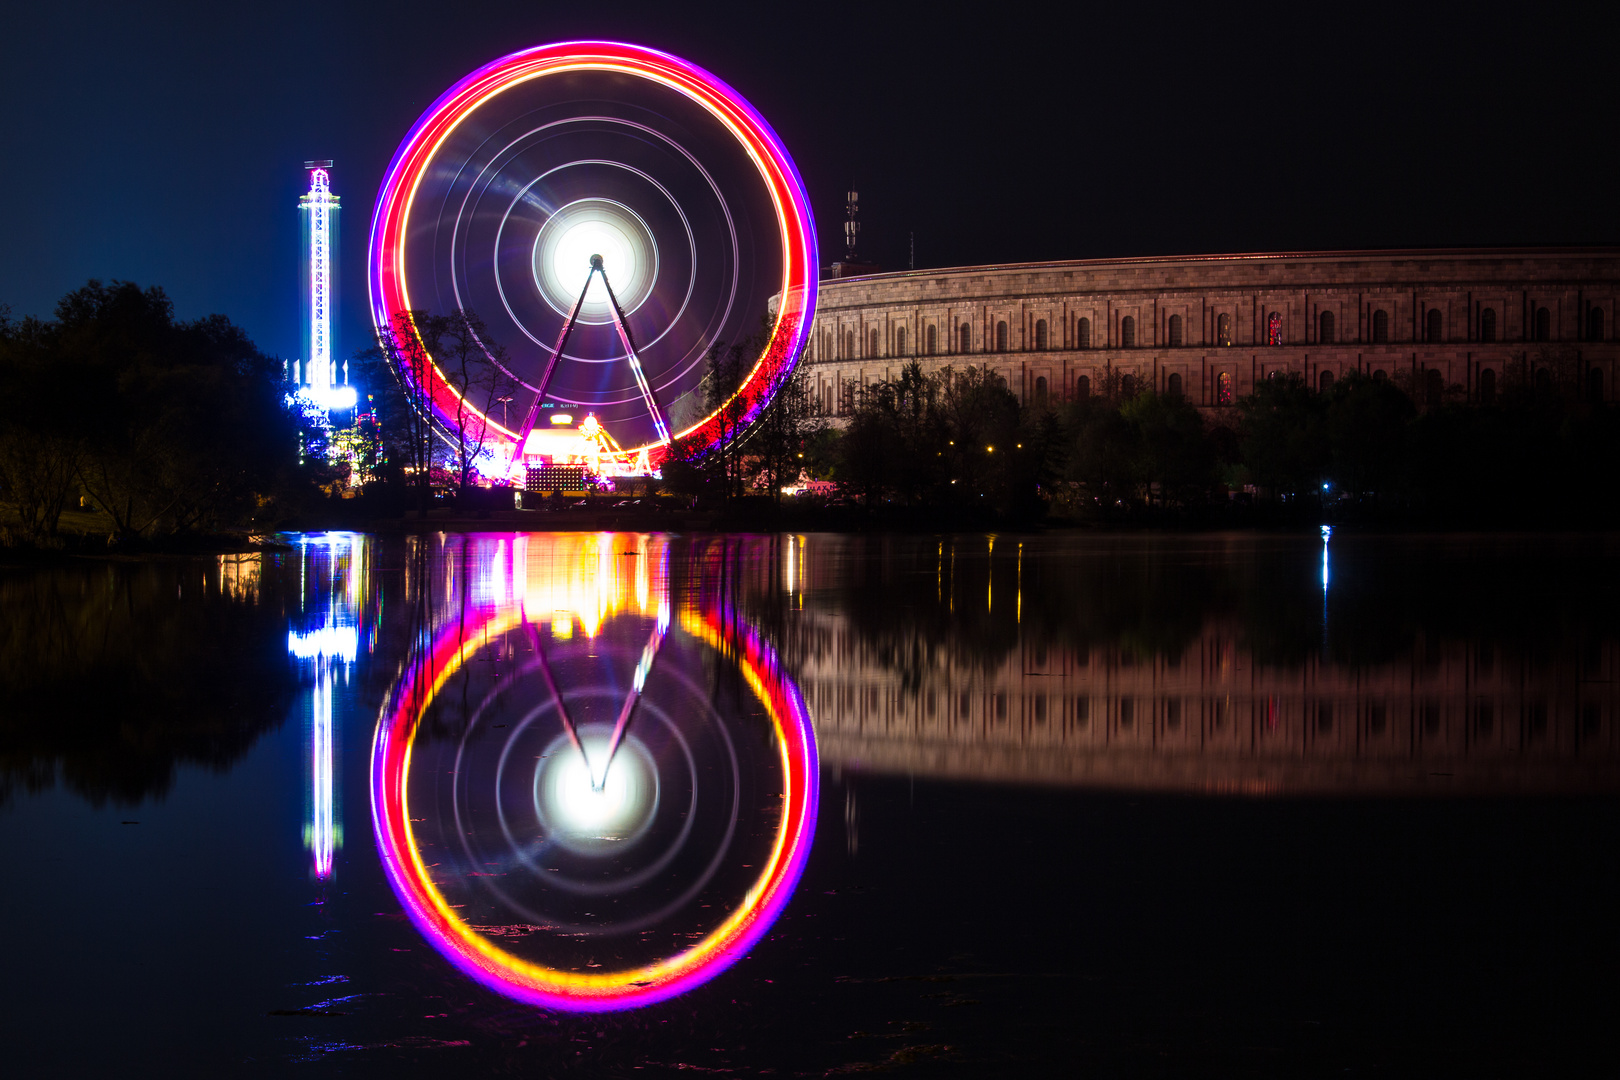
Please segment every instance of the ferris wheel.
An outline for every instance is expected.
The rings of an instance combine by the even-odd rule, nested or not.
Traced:
[[[803,184],[781,141],[755,109],[714,75],[667,53],[617,42],[583,41],[538,46],[494,61],[456,83],[422,115],[396,152],[379,193],[369,238],[368,279],[372,317],[380,332],[398,328],[403,312],[475,312],[490,338],[479,361],[510,390],[511,410],[493,409],[435,363],[415,374],[412,387],[446,430],[471,415],[492,437],[492,469],[517,468],[552,426],[589,424],[622,459],[656,469],[674,438],[702,454],[729,431],[742,430],[761,412],[807,342],[816,296],[817,260],[814,224]],[[722,402],[704,380],[713,347],[748,345],[735,393]]]

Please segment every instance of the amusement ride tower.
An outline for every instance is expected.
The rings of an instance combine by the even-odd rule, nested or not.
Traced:
[[[333,321],[336,305],[337,212],[340,198],[332,193],[330,182],[331,160],[305,161],[304,166],[309,174],[309,190],[298,200],[302,227],[302,295],[304,338],[307,350],[300,381],[309,400],[324,411],[334,411],[354,406],[354,391],[347,386],[347,364],[343,365],[341,384],[337,364],[333,361],[334,347]]]

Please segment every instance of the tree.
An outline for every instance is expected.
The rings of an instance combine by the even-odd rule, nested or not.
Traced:
[[[1324,428],[1331,477],[1358,499],[1393,492],[1400,484],[1409,428],[1417,414],[1414,402],[1389,379],[1376,379],[1354,371],[1334,384],[1326,395]]]
[[[3,455],[9,495],[22,503],[31,529],[49,536],[67,499],[81,489],[111,518],[113,536],[121,541],[245,521],[269,495],[296,449],[296,420],[285,406],[280,363],[259,351],[240,329],[218,314],[186,323],[174,320],[172,305],[161,289],[94,280],[61,299],[53,321],[8,325],[0,352],[0,376],[8,385]]]
[[[949,478],[958,492],[951,502],[1006,512],[1026,503],[1034,488],[1033,454],[1023,454],[1019,445],[1023,440],[1023,410],[1004,379],[995,371],[970,365],[959,372],[945,368],[938,395],[939,430],[947,442],[942,459],[949,464]]]
[[[366,391],[365,409],[360,418],[359,429],[366,464],[362,468],[362,481],[403,488],[407,480],[406,466],[413,466],[419,454],[415,440],[418,417],[404,382],[389,355],[379,343],[353,353],[350,360],[354,381]]]
[[[70,371],[54,359],[44,342],[45,326],[32,318],[16,324],[9,317],[9,310],[0,306],[0,491],[16,505],[25,535],[34,542],[52,542],[56,536],[62,512],[79,490],[78,475],[83,451],[80,435],[67,412],[74,393]]]
[[[405,408],[398,410],[397,421],[389,430],[399,432],[398,446],[403,452],[402,465],[416,491],[419,514],[425,513],[431,489],[435,434],[427,401],[437,376],[432,359],[442,320],[423,311],[395,312],[387,327],[379,329],[377,350],[397,383]]]
[[[767,391],[771,395],[769,404],[756,422],[750,446],[757,454],[773,500],[780,504],[783,488],[789,480],[796,479],[802,469],[806,444],[825,426],[822,403],[810,383],[808,369],[800,362],[802,355],[794,363],[777,367],[777,373]]]
[[[1258,383],[1253,393],[1239,402],[1243,459],[1257,483],[1278,496],[1317,494],[1321,476],[1330,459],[1323,419],[1324,397],[1310,390],[1297,374],[1281,374]]]
[[[895,412],[895,399],[889,384],[877,383],[859,389],[838,445],[840,455],[839,474],[844,484],[860,493],[862,502],[870,508],[893,489],[900,456],[904,451]]]
[[[1214,448],[1198,412],[1185,398],[1162,395],[1147,390],[1125,403],[1120,410],[1121,416],[1136,429],[1141,477],[1148,482],[1151,501],[1152,485],[1157,484],[1163,502],[1185,505],[1202,501],[1210,490],[1214,467]]]
[[[471,485],[471,478],[477,464],[484,457],[491,425],[490,416],[500,398],[512,394],[519,384],[510,371],[510,361],[503,347],[492,339],[486,327],[476,313],[468,309],[456,309],[446,316],[434,318],[433,333],[439,344],[439,372],[455,395],[455,425],[452,431],[459,488],[464,496]]]
[[[1063,461],[1057,472],[1065,479],[1082,485],[1096,501],[1095,506],[1105,513],[1136,503],[1143,480],[1141,433],[1109,398],[1100,395],[1073,403],[1067,411],[1066,426],[1070,433]]]
[[[748,403],[739,391],[761,352],[762,342],[755,336],[728,345],[725,341],[716,341],[708,350],[702,387],[705,404],[715,426],[715,441],[700,459],[694,447],[672,447],[671,457],[679,456],[699,471],[713,475],[719,482],[722,499],[727,501],[741,493],[744,473],[744,463],[740,442],[745,433],[743,425]]]
[[[906,505],[952,506],[973,512],[1027,510],[1033,499],[1041,454],[1022,448],[1026,426],[1021,408],[999,374],[971,365],[959,373],[948,367],[931,376],[915,360],[904,366],[896,380],[869,384],[856,393],[839,445],[839,478],[860,491],[867,505],[895,499]]]

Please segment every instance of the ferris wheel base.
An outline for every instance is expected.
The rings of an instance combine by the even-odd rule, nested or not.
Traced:
[[[526,438],[521,453],[514,457],[508,475],[509,482],[530,491],[582,492],[595,488],[615,486],[617,482],[659,478],[662,473],[651,465],[647,447],[633,453],[622,450],[592,414],[576,423],[572,414],[558,411],[550,414],[547,425],[533,429]]]

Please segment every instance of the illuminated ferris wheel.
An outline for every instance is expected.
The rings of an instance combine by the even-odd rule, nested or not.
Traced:
[[[740,95],[709,73],[664,52],[611,42],[567,42],[529,49],[497,60],[460,80],[426,111],[400,145],[381,188],[371,228],[368,276],[373,320],[384,331],[404,312],[477,312],[495,345],[483,358],[513,390],[507,415],[463,394],[437,363],[412,385],[447,430],[471,412],[495,434],[494,470],[550,457],[548,436],[585,425],[622,459],[656,468],[674,437],[702,452],[723,432],[704,381],[708,353],[716,343],[763,342],[725,412],[739,429],[756,417],[803,349],[815,301],[817,259],[813,221],[799,173],[771,127]]]

